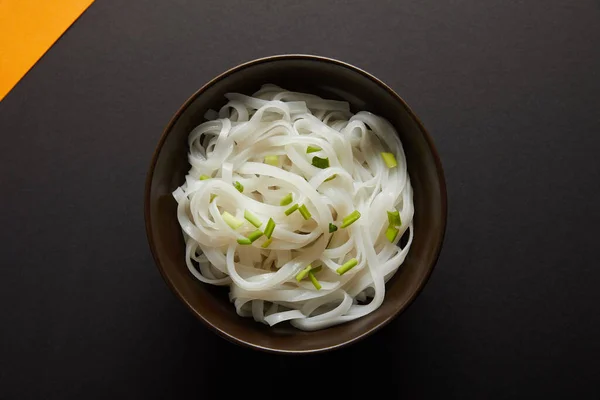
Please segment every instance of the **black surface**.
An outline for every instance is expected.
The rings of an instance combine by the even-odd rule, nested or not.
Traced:
[[[600,3],[596,1],[382,1],[370,3],[353,1],[205,2],[96,1],[0,104],[1,265],[0,285],[0,399],[172,398],[208,395],[205,390],[219,388],[222,396],[237,391],[286,394],[269,386],[274,381],[290,384],[301,377],[321,375],[340,395],[364,384],[386,388],[404,398],[600,398],[600,270],[597,259],[600,193]],[[428,286],[409,310],[382,331],[353,347],[324,355],[298,358],[278,357],[236,347],[208,331],[170,293],[153,264],[143,228],[142,195],[146,169],[160,133],[178,106],[204,82],[237,63],[261,56],[294,51],[336,57],[365,69],[388,83],[414,108],[434,137],[446,171],[450,211],[445,247]],[[309,390],[306,382],[294,390]]]

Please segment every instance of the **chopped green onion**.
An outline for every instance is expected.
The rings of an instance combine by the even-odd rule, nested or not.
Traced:
[[[309,271],[308,275],[312,283],[317,290],[320,290],[322,286],[320,284],[314,275],[312,271]]]
[[[386,152],[382,152],[381,155],[384,161],[388,168],[392,168],[397,166],[397,162],[395,157],[393,153]]]
[[[322,270],[322,266],[320,266],[313,268],[311,263],[306,268],[299,272],[296,276],[296,280],[299,282],[305,278],[308,274],[312,274],[317,273]]]
[[[240,227],[243,223],[243,221],[241,221],[226,211],[222,213],[222,216],[225,222],[234,230]]]
[[[298,204],[294,204],[294,205],[290,207],[290,208],[285,211],[285,215],[288,216],[294,212],[299,208]]]
[[[398,229],[391,225],[389,225],[385,233],[386,238],[391,242],[393,243],[399,231]]]
[[[274,166],[278,166],[279,162],[279,156],[273,155],[269,155],[271,156],[266,156],[264,159],[264,163],[267,164]]]
[[[263,235],[263,232],[260,230],[255,230],[255,231],[251,233],[248,235],[248,239],[252,242],[256,241],[259,238]]]
[[[280,204],[281,206],[285,206],[290,204],[293,200],[292,193],[289,193],[281,199]]]
[[[273,219],[271,218],[270,218],[265,228],[264,233],[267,238],[270,239],[274,230],[276,225]]]
[[[250,239],[246,238],[239,238],[241,239],[237,239],[237,242],[242,245],[249,245],[253,242]]]
[[[306,277],[311,270],[312,267],[310,263],[306,268],[299,272],[296,276],[296,280],[299,282]]]
[[[328,178],[323,181],[326,182],[327,182],[332,180],[336,178],[337,176],[337,174],[334,174]]]
[[[350,225],[352,224],[359,219],[361,215],[359,211],[355,210],[350,214],[343,219],[343,224],[342,222],[341,228],[345,228]]]
[[[210,197],[210,201],[208,202],[212,203],[212,201],[218,196],[215,194],[211,194]]]
[[[232,185],[241,193],[242,193],[244,189],[244,186],[238,181],[237,181]]]
[[[394,210],[396,211],[388,211],[387,213],[390,226],[400,226],[401,224],[401,219],[398,211]]]
[[[320,147],[309,145],[307,148],[306,152],[307,154],[310,153],[317,152],[323,150]]]
[[[272,243],[273,239],[274,238],[270,238],[266,240],[261,246],[262,248],[266,248]]]
[[[358,264],[358,261],[354,258],[352,258],[352,259],[343,264],[341,267],[336,270],[336,272],[340,275],[342,275],[354,267]]]
[[[209,176],[204,174],[200,176],[199,180],[206,180],[212,178]]]
[[[307,220],[311,218],[311,214],[307,208],[305,204],[304,204],[299,207],[299,211],[302,216],[305,220]]]
[[[316,156],[312,158],[312,165],[319,168],[324,169],[329,167],[330,166],[328,158],[321,158]]]
[[[248,210],[245,210],[244,213],[244,218],[257,228],[261,226],[263,224],[262,223],[253,213]]]
[[[329,233],[332,233],[338,230],[338,227],[335,225],[331,223],[329,223]]]

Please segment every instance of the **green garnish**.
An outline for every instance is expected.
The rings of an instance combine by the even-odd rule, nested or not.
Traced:
[[[388,168],[392,168],[397,166],[397,162],[395,157],[393,153],[386,152],[382,152],[381,155],[384,161]]]
[[[208,202],[212,203],[212,201],[218,196],[215,194],[211,194],[210,197],[210,201]]]
[[[241,239],[237,239],[237,242],[242,245],[249,245],[253,242],[250,239],[246,238],[239,238]]]
[[[279,162],[279,156],[273,155],[269,155],[271,156],[266,156],[264,159],[264,163],[267,164],[274,166],[278,166]]]
[[[311,214],[304,203],[299,207],[299,211],[302,216],[305,220],[307,220],[311,218]]]
[[[294,205],[290,207],[290,208],[285,211],[285,215],[288,216],[294,212],[299,208],[298,204],[294,204]]]
[[[248,210],[245,210],[244,213],[244,218],[257,228],[261,226],[263,224],[262,223],[253,213]]]
[[[401,224],[401,219],[398,211],[394,210],[396,211],[388,211],[387,213],[390,226],[400,226]]]
[[[211,177],[207,175],[204,174],[200,176],[199,179],[200,180],[202,181],[203,180],[211,179]]]
[[[240,227],[243,223],[243,221],[241,221],[226,211],[222,213],[222,216],[225,222],[234,230]]]
[[[321,158],[317,156],[316,156],[312,158],[312,165],[318,168],[324,169],[329,167],[330,166],[328,158]]]
[[[281,199],[280,204],[281,206],[285,206],[289,204],[293,201],[292,193],[289,193]]]
[[[359,219],[361,215],[359,211],[355,210],[350,214],[343,219],[343,224],[342,222],[341,228],[345,228],[350,225],[352,224]]]
[[[358,264],[358,261],[354,258],[352,258],[352,259],[343,264],[341,267],[336,270],[336,272],[340,275],[342,275],[354,267]]]
[[[269,239],[271,239],[271,237],[276,225],[273,219],[271,217],[268,221],[264,231],[265,236]]]
[[[242,193],[244,189],[244,186],[238,181],[237,181],[232,185],[241,193]]]
[[[335,225],[331,223],[329,223],[329,233],[332,233],[338,230],[338,227]]]
[[[314,268],[313,269],[311,264],[309,264],[306,268],[299,272],[296,276],[296,280],[299,282],[305,278],[308,274],[314,274],[320,272],[323,266],[319,266]]]
[[[390,241],[389,242],[393,243],[399,231],[398,229],[391,225],[389,225],[385,233],[386,238]]]
[[[256,241],[259,238],[263,235],[263,232],[260,230],[256,230],[248,235],[248,239],[252,242]]]
[[[320,290],[322,286],[320,284],[314,275],[312,271],[309,271],[308,275],[312,283],[317,290]]]
[[[266,248],[272,243],[273,239],[274,238],[270,238],[266,240],[261,246],[262,248]]]
[[[299,282],[306,277],[311,270],[312,267],[310,263],[308,266],[301,271],[296,275],[296,280]]]
[[[307,154],[310,153],[317,152],[323,150],[320,147],[309,145],[307,148],[306,152]]]
[[[326,182],[327,182],[332,180],[336,178],[337,176],[337,174],[335,174],[333,175],[328,178],[323,181]]]

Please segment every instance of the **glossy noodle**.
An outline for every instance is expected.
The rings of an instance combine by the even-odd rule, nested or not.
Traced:
[[[192,130],[188,137],[190,169],[183,184],[172,193],[178,203],[177,216],[186,242],[186,262],[191,274],[205,284],[228,286],[230,299],[238,314],[272,326],[285,321],[302,330],[317,330],[359,318],[376,310],[385,299],[385,283],[401,267],[411,246],[413,234],[413,194],[402,145],[394,127],[383,118],[364,111],[352,114],[348,103],[285,90],[273,85],[265,85],[251,96],[235,93],[226,94],[227,104],[218,111],[211,110],[205,114],[206,121]]]

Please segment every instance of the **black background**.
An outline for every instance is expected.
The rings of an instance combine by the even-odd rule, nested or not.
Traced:
[[[600,398],[600,270],[597,253],[600,221],[600,3],[596,0],[561,1],[455,0],[388,1],[111,1],[97,0],[0,104],[0,211],[1,266],[0,281],[0,399],[170,398],[235,394],[320,395],[325,385],[336,389],[336,399],[363,387],[373,389],[369,397],[381,395],[383,389],[407,398]],[[171,294],[154,265],[145,236],[143,216],[143,185],[153,149],[167,121],[185,99],[212,77],[241,62],[278,53],[310,53],[341,59],[371,72],[390,85],[413,107],[433,136],[445,168],[449,198],[449,221],[442,255],[428,285],[408,311],[378,333],[349,348],[318,356],[286,357],[260,353],[232,345],[209,331]],[[285,384],[288,390],[275,388],[275,383]]]

